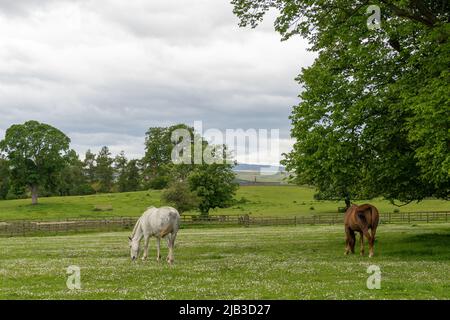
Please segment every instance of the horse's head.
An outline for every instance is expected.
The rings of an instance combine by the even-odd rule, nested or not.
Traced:
[[[138,258],[139,252],[139,241],[137,240],[133,240],[130,236],[129,238],[129,242],[130,252],[131,260],[134,261]]]

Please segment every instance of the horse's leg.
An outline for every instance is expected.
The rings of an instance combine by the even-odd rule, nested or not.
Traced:
[[[355,237],[354,231],[352,230],[348,227],[346,227],[346,249],[345,253],[347,256],[350,252],[354,253]]]
[[[375,241],[376,229],[378,227],[373,227],[371,230],[371,241],[369,243],[370,250],[369,255],[369,257],[373,257],[374,253],[374,245]]]
[[[161,258],[160,249],[161,238],[159,237],[156,238],[157,244],[157,262],[160,262]]]
[[[366,227],[362,230],[364,234],[364,236],[368,239],[369,245],[369,257],[372,257],[373,255],[373,238],[370,234],[367,227]]]
[[[362,232],[360,232],[360,252],[361,256],[364,256],[364,236]]]
[[[349,237],[347,233],[346,236],[346,244],[345,253],[343,254],[348,255],[350,251],[349,248]]]
[[[350,228],[346,227],[345,229],[346,237],[346,244],[345,255],[348,255],[350,252],[350,244],[351,240],[350,233]]]
[[[354,231],[352,229],[350,234],[351,236],[351,253],[354,254],[355,252],[356,236]]]
[[[168,251],[167,262],[170,264],[174,263],[173,262],[173,250],[172,239],[172,235],[171,233],[167,235],[167,245],[169,250]]]
[[[145,235],[144,238],[144,254],[142,258],[143,262],[144,261],[147,259],[148,255],[149,238],[150,238],[149,236]]]
[[[174,233],[172,233],[170,237],[169,257],[169,263],[172,264],[173,264],[174,260],[174,252],[175,242],[177,234],[176,232]]]

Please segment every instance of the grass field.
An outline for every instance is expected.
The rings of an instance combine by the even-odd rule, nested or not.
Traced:
[[[0,260],[0,299],[450,299],[450,224],[428,225],[382,225],[379,229],[375,257],[371,259],[357,255],[344,256],[343,227],[317,226],[237,228],[229,229],[185,229],[180,231],[175,253],[176,262],[173,267],[154,261],[155,247],[152,241],[149,261],[133,263],[129,260],[127,232],[32,238],[0,238],[1,255]],[[81,269],[82,290],[70,291],[66,286],[66,267],[77,264]],[[379,265],[381,272],[381,290],[369,290],[366,286],[368,265]]]
[[[87,196],[41,198],[39,206],[30,206],[30,199],[22,200],[0,201],[0,220],[34,219],[53,220],[84,217],[125,216],[138,216],[150,205],[161,206],[160,191],[153,191],[113,194],[106,194]],[[310,188],[293,186],[249,186],[238,189],[236,200],[247,199],[229,208],[212,210],[210,214],[229,214],[233,215],[248,214],[255,216],[279,216],[308,215],[329,212],[337,212],[337,208],[343,206],[343,202],[331,201],[318,201],[313,199],[314,190]],[[412,203],[399,209],[403,212],[416,211],[450,210],[450,202],[430,199],[417,203]],[[385,200],[375,199],[369,201],[379,208],[380,212],[391,212],[397,208]],[[111,205],[114,210],[105,212],[97,212],[93,210],[96,205],[104,206]],[[368,202],[361,199],[358,203]]]

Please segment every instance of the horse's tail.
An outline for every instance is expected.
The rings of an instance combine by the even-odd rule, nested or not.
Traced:
[[[358,209],[357,214],[357,216],[362,222],[367,223],[367,220],[365,215],[365,211],[361,210],[363,211],[359,211]]]
[[[366,204],[359,207],[358,210],[357,214],[359,218],[363,221],[367,222],[369,227],[377,226],[378,224],[379,217],[378,210],[373,206],[369,204]],[[366,211],[369,211],[370,214],[370,218],[368,222],[365,215],[365,214]]]
[[[371,206],[371,215],[372,227],[376,229],[378,225],[379,221],[379,212],[377,208],[373,206]]]
[[[370,204],[368,207],[370,214],[370,219],[369,228],[371,228],[371,225],[372,227],[374,221],[373,208]]]
[[[365,204],[358,207],[357,210],[356,214],[359,219],[363,222],[368,224],[370,226],[373,220],[373,213],[372,206],[368,204]],[[369,211],[370,215],[370,217],[369,221],[367,221],[368,219],[366,217],[366,211]]]

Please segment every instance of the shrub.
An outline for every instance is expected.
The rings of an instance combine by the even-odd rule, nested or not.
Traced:
[[[172,182],[169,186],[162,194],[162,201],[174,207],[181,213],[194,209],[198,208],[200,201],[199,197],[193,192],[189,189],[189,185],[185,182]]]

